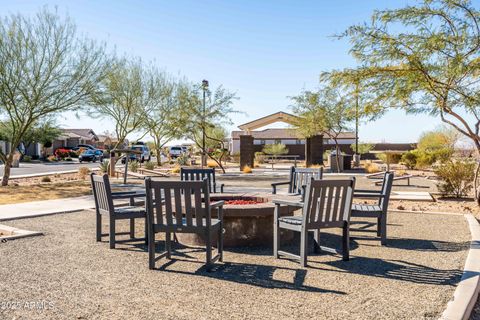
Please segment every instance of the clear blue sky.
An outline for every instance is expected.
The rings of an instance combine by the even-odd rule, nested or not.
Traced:
[[[50,1],[0,0],[2,14],[15,13],[32,14],[44,5],[57,6],[61,14],[68,13],[76,23],[80,32],[87,33],[90,37],[106,41],[120,53],[140,56],[145,60],[153,60],[168,72],[184,76],[193,81],[209,80],[211,86],[215,87],[220,84],[237,93],[240,99],[235,104],[237,109],[243,111],[248,115],[234,115],[232,129],[238,125],[280,110],[290,112],[288,96],[296,95],[302,88],[316,88],[320,71],[354,66],[355,62],[348,54],[348,42],[333,40],[331,35],[342,31],[350,25],[368,20],[373,10],[396,6],[403,6],[414,1],[345,0],[325,1],[238,0],[138,1],[103,0]],[[402,111],[393,111],[377,121],[360,126],[360,141],[414,142],[422,131],[435,128],[441,121],[427,116],[406,116]],[[61,124],[70,127],[89,127],[100,133],[114,127],[107,121],[94,120],[83,116],[79,119],[68,114]]]

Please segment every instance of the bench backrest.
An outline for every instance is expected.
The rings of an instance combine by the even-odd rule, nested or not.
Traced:
[[[93,173],[91,175],[91,183],[95,202],[96,208],[99,213],[108,214],[113,214],[114,208],[111,190],[109,179],[107,174],[100,176]]]
[[[207,180],[195,181],[155,181],[150,178],[145,179],[146,193],[146,204],[147,218],[151,222],[161,226],[181,228],[184,227],[189,228],[192,232],[196,228],[209,227],[211,224],[210,201]],[[164,196],[164,201],[156,201]]]
[[[207,181],[208,187],[210,193],[215,193],[216,192],[215,187],[216,182],[215,173],[215,168],[195,169],[185,168],[181,168],[180,177],[181,175],[181,181],[203,181],[206,177]]]
[[[307,185],[305,192],[305,198],[303,210],[303,224],[310,228],[325,226],[340,226],[346,221],[350,221],[350,216],[355,182],[355,178],[341,180],[316,180],[311,178]]]
[[[394,173],[392,172],[385,172],[383,181],[381,189],[381,194],[384,196],[379,199],[379,205],[385,213],[388,207],[389,201],[394,179]]]
[[[290,178],[289,193],[302,194],[303,190],[302,191],[303,186],[307,185],[310,179],[313,178],[320,181],[323,177],[323,167],[317,168],[296,168],[292,166],[290,170]]]

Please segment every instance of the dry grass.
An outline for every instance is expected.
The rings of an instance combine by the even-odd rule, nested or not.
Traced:
[[[61,198],[76,197],[90,194],[91,190],[90,181],[73,181],[71,182],[54,183],[31,185],[8,186],[0,188],[0,204],[7,204],[24,202],[56,199]]]
[[[378,165],[374,163],[365,163],[365,172],[368,173],[375,173],[380,172],[380,169]]]

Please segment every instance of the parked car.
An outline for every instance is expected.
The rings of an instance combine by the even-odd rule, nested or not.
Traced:
[[[96,149],[94,150],[88,149],[84,151],[79,155],[79,162],[82,163],[83,161],[90,162],[96,162],[97,160],[101,162],[103,162],[103,151],[101,150]]]
[[[142,163],[146,161],[150,161],[151,159],[151,154],[149,148],[145,145],[141,144],[139,145],[133,145],[129,148],[132,150],[138,151],[142,152],[140,154],[136,154],[132,153],[128,155],[129,161],[139,161]],[[124,165],[125,161],[125,157],[121,161]]]
[[[171,158],[176,158],[184,154],[184,152],[181,146],[171,146],[169,150],[169,154]]]

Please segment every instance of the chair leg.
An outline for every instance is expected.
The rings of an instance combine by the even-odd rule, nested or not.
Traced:
[[[342,254],[344,262],[349,260],[349,253],[350,249],[349,242],[350,244],[349,228],[349,224],[350,223],[346,222],[343,227],[342,247]]]
[[[211,271],[212,265],[211,260],[212,262],[212,253],[211,240],[211,236],[209,231],[207,231],[206,235],[205,233],[206,245],[206,269],[207,271]]]
[[[171,242],[171,232],[166,232],[165,249],[167,252],[167,256],[166,254],[167,259],[171,259]]]
[[[115,219],[111,217],[110,219],[109,226],[109,241],[110,249],[114,249],[115,247],[115,235],[116,231],[115,224],[116,223]]]
[[[96,241],[99,242],[101,241],[102,229],[102,217],[101,215],[97,210],[96,215]]]
[[[155,267],[155,234],[153,230],[153,226],[147,226],[148,230],[146,237],[148,237],[148,244],[149,264],[149,269],[154,269]]]
[[[220,226],[218,234],[218,248],[217,248],[219,256],[219,261],[222,262],[223,262],[223,223],[221,223]]]
[[[132,217],[132,219],[130,219],[130,239],[133,239],[135,236],[135,221]]]
[[[377,236],[380,237],[382,233],[381,230],[382,226],[381,228],[382,219],[380,215],[377,219]]]
[[[145,220],[144,228],[145,236],[145,245],[148,245],[149,241],[148,232],[148,224],[147,220],[149,219],[145,218],[144,220]]]
[[[279,257],[278,252],[280,244],[280,229],[278,224],[279,210],[279,206],[277,205],[276,204],[274,214],[273,239],[273,254],[274,258],[278,259]]]
[[[383,214],[381,218],[381,236],[381,243],[382,245],[386,245],[387,241],[387,219],[386,214]]]
[[[320,229],[316,229],[314,232],[314,252],[316,253],[320,253]]]
[[[306,230],[302,230],[301,234],[301,238],[300,257],[300,263],[302,267],[306,267],[307,265],[307,260],[308,240],[308,233]]]

